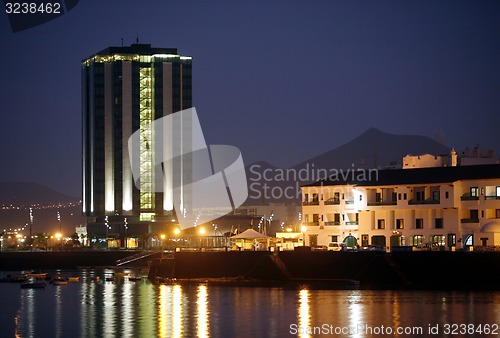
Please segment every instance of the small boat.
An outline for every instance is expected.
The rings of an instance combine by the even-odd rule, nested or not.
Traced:
[[[37,280],[33,280],[35,281],[26,281],[20,284],[20,287],[23,288],[45,288],[46,284],[45,281]]]
[[[47,273],[39,273],[29,272],[31,273],[27,273],[27,275],[28,277],[44,279],[47,277]]]
[[[71,282],[79,282],[80,278],[79,276],[74,276],[72,277],[68,277],[68,281]]]
[[[54,280],[53,279],[52,284],[56,286],[68,285],[68,281],[66,280]]]
[[[128,279],[129,281],[134,282],[141,281],[142,279],[141,277],[137,277],[129,276]]]
[[[57,275],[53,275],[51,278],[52,281],[68,281],[68,277],[60,274],[55,274]]]
[[[51,283],[54,285],[67,285],[68,283],[68,277],[63,275],[58,274],[51,277]]]

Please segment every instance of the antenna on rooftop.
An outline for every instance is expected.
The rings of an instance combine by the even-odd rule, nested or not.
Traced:
[[[121,39],[121,45],[123,48],[123,36]]]
[[[139,36],[137,31],[136,36],[136,43],[139,44]]]

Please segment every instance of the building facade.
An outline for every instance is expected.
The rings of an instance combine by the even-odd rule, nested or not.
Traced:
[[[359,170],[343,177],[348,179],[332,179],[318,182],[302,187],[302,207],[304,231],[306,246],[326,245],[330,242],[342,242],[349,246],[356,245],[362,247],[375,246],[388,250],[403,246],[434,248],[438,250],[447,250],[468,249],[479,246],[492,248],[500,245],[500,165],[479,165],[475,166],[463,166],[382,170]]]
[[[134,132],[150,124],[155,120],[182,110],[192,107],[192,58],[188,56],[180,56],[175,48],[154,48],[147,44],[134,44],[126,47],[110,47],[95,54],[82,61],[83,184],[83,212],[86,217],[90,235],[98,233],[115,234],[123,238],[134,233],[153,232],[155,226],[164,226],[175,219],[172,202],[171,191],[156,192],[162,190],[154,187],[156,181],[153,158],[154,145],[145,141],[140,147],[140,187],[135,186],[129,157],[128,140]],[[174,174],[174,168],[164,168],[166,176]]]

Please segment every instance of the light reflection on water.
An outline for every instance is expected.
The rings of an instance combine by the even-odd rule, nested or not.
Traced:
[[[309,290],[307,289],[301,289],[299,292],[299,301],[298,322],[301,328],[302,327],[307,327],[311,325],[310,321],[309,296]],[[310,334],[306,331],[304,331],[299,334],[299,336],[304,338],[309,337],[310,337]]]
[[[353,290],[348,294],[347,299],[349,315],[348,320],[349,325],[357,327],[359,325],[363,323],[363,307],[361,303],[363,298],[361,293],[357,290]],[[356,330],[352,337],[362,337],[357,330]]]
[[[131,282],[127,277],[117,278],[112,281],[94,281],[97,274],[109,274],[113,271],[101,271],[84,270],[73,273],[81,273],[81,282],[62,286],[47,285],[46,290],[20,289],[18,283],[0,283],[0,337],[13,337],[17,331],[19,337],[233,337],[281,337],[285,336],[316,337],[308,328],[325,327],[390,327],[419,326],[426,330],[431,325],[450,323],[480,324],[500,324],[500,292],[395,291],[387,290],[319,290],[308,288],[297,289],[254,287],[228,287],[194,284],[155,285],[147,281]],[[338,336],[361,337],[373,336],[361,330]],[[444,337],[444,333],[440,331],[437,337]]]
[[[209,333],[208,306],[208,302],[207,285],[199,285],[197,295],[197,307],[198,311],[197,316],[197,336],[201,338],[206,338],[210,336]]]

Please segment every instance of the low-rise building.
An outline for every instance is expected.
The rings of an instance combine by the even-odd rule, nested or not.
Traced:
[[[425,168],[381,170],[370,169],[348,170],[338,175],[302,187],[302,210],[306,246],[326,245],[330,242],[344,242],[351,246],[354,240],[361,247],[376,246],[389,250],[400,246],[426,247],[444,250],[468,249],[479,246],[492,248],[500,245],[500,164],[490,165],[431,167]]]

